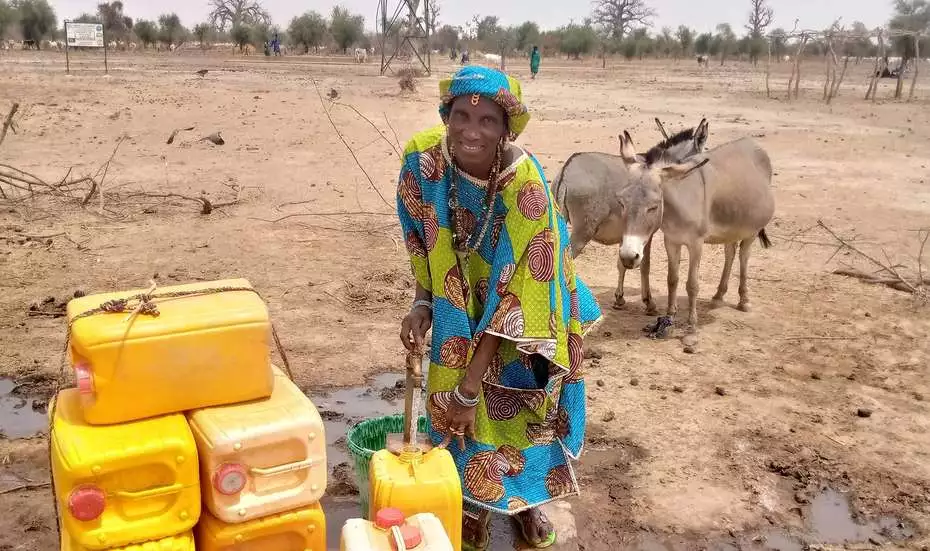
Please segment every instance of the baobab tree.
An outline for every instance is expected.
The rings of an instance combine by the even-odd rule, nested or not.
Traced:
[[[634,25],[649,26],[656,12],[645,4],[645,0],[595,0],[591,21],[597,26],[604,29],[609,38],[617,41],[621,40],[632,31]]]
[[[209,5],[213,8],[210,13],[210,21],[217,30],[225,30],[231,28],[236,28],[242,25],[270,24],[271,20],[270,15],[259,2],[252,0],[211,0]]]

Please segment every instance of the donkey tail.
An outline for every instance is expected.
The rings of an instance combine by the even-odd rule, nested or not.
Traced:
[[[767,249],[772,247],[772,243],[766,232],[765,227],[759,231],[758,236],[763,248]]]

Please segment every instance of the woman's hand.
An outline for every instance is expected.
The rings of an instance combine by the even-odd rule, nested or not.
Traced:
[[[441,448],[445,448],[450,444],[453,439],[457,440],[461,450],[465,451],[465,437],[475,440],[476,407],[465,407],[461,405],[453,399],[450,405],[447,413],[449,424],[449,430],[446,435],[444,440],[440,445]]]
[[[403,320],[401,325],[400,338],[405,348],[410,351],[417,349],[422,351],[426,334],[430,328],[432,323],[432,311],[426,306],[417,306],[412,309]]]

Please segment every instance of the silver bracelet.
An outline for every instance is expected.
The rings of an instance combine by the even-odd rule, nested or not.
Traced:
[[[418,307],[423,306],[427,307],[431,312],[433,308],[433,306],[432,301],[428,300],[416,300],[413,304],[411,308],[412,309],[414,309]]]
[[[470,399],[466,397],[461,393],[458,385],[453,389],[452,394],[453,398],[460,406],[468,408],[474,408],[478,406],[479,402],[479,398],[477,397]]]

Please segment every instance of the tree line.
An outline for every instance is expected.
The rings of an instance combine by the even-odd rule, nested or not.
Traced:
[[[168,47],[196,41],[202,48],[214,43],[232,43],[242,49],[249,45],[261,47],[276,35],[282,43],[289,43],[306,51],[330,45],[345,52],[352,46],[370,47],[370,39],[365,32],[363,16],[353,13],[341,6],[334,7],[328,18],[313,10],[292,19],[288,27],[283,29],[273,23],[270,15],[260,2],[253,0],[210,0],[210,12],[207,20],[188,29],[176,13],[164,13],[154,20],[134,19],[125,13],[125,3],[118,1],[98,3],[96,12],[82,14],[72,21],[84,23],[100,23],[104,25],[108,41],[114,41],[124,45],[134,41],[144,48],[160,45]],[[64,39],[64,29],[59,27],[55,11],[47,0],[0,0],[0,41],[18,28],[20,37],[40,48],[44,39]]]

